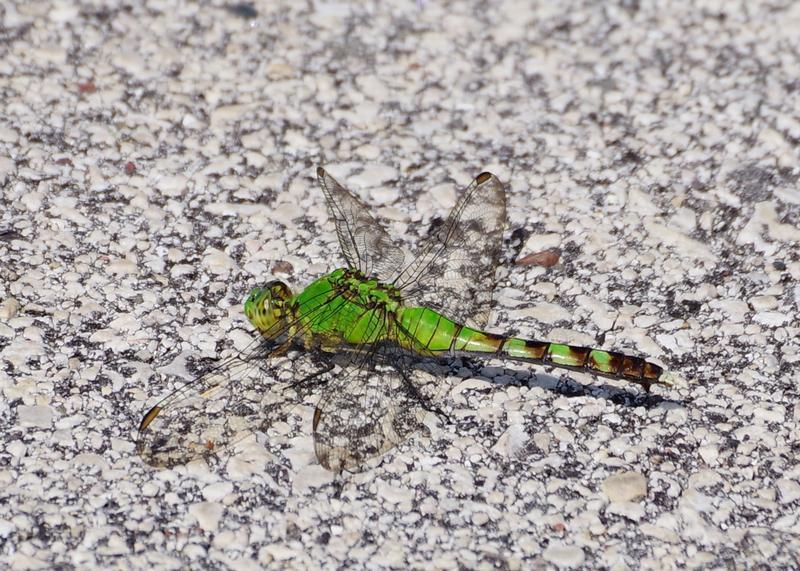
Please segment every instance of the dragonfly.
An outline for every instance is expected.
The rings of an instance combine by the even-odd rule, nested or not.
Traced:
[[[256,430],[265,432],[298,405],[317,396],[311,425],[317,462],[335,473],[360,471],[367,461],[398,445],[419,429],[427,413],[441,413],[441,362],[458,357],[481,357],[581,371],[634,383],[649,391],[653,384],[668,384],[663,367],[642,358],[619,352],[501,335],[485,331],[490,314],[506,221],[507,197],[503,183],[490,172],[480,173],[463,192],[445,221],[410,256],[376,221],[362,202],[320,166],[317,174],[346,264],[315,280],[297,294],[277,279],[251,290],[244,304],[244,313],[259,335],[251,346],[222,361],[163,399],[146,413],[140,424],[137,446],[139,454],[149,465],[170,467],[215,454]]]

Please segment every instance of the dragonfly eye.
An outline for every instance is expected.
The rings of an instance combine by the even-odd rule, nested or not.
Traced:
[[[284,283],[280,281],[275,281],[268,284],[269,290],[269,294],[274,305],[277,300],[284,302],[290,299],[292,295],[291,291],[288,286]]]

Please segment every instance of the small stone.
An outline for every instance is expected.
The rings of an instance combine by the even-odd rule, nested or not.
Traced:
[[[777,327],[785,324],[790,321],[791,317],[788,313],[775,311],[762,311],[755,314],[753,318],[755,322],[768,327]]]
[[[95,343],[106,343],[110,341],[118,336],[116,332],[111,329],[101,329],[94,332],[90,337],[90,342]]]
[[[608,477],[604,482],[602,488],[607,497],[613,502],[628,502],[640,499],[647,495],[647,480],[641,473],[629,471],[616,474]]]
[[[541,302],[532,307],[520,310],[515,312],[515,318],[523,319],[528,318],[533,318],[540,322],[551,324],[561,321],[567,321],[572,319],[571,313],[561,306],[553,303]]]
[[[79,9],[69,3],[61,3],[57,2],[48,12],[48,18],[52,21],[59,24],[63,24],[73,20],[80,14]]]
[[[48,406],[38,405],[29,406],[25,405],[20,405],[17,409],[19,425],[43,428],[48,428],[52,425],[53,413],[52,408]]]
[[[20,303],[16,299],[12,297],[7,297],[0,305],[0,319],[9,320],[16,316],[20,308]]]
[[[585,558],[582,548],[575,546],[569,546],[556,543],[552,543],[543,551],[543,556],[545,560],[560,568],[573,568],[581,566]]]
[[[676,230],[657,223],[653,223],[646,226],[648,233],[656,240],[667,245],[674,247],[686,257],[707,261],[716,261],[717,257],[705,243],[694,239],[683,233]]]
[[[216,502],[200,502],[189,507],[189,514],[195,518],[200,528],[206,531],[215,532],[217,529],[221,518],[224,512],[224,507],[220,504]]]
[[[490,521],[489,515],[484,512],[477,512],[472,515],[471,519],[473,524],[480,527],[484,525]]]
[[[182,276],[191,274],[197,270],[193,265],[187,264],[176,264],[171,268],[170,275],[174,278],[178,278]]]
[[[749,299],[749,301],[752,306],[756,311],[773,310],[778,307],[778,299],[773,295],[761,295],[757,296],[754,296]]]
[[[696,489],[692,488],[688,488],[682,493],[680,503],[682,508],[687,508],[687,509],[699,512],[711,512],[714,508],[714,499],[710,496],[702,493]]]
[[[688,481],[688,486],[695,488],[712,487],[718,485],[722,480],[719,474],[713,470],[707,469],[703,469],[691,475]],[[702,446],[700,455],[702,456]]]
[[[181,125],[185,128],[191,130],[196,130],[202,128],[204,125],[202,121],[193,115],[188,113],[182,118]]]
[[[573,433],[567,428],[561,425],[554,425],[550,427],[551,432],[555,438],[557,440],[562,443],[572,444],[575,440]]]
[[[532,439],[534,443],[543,453],[547,454],[549,451],[552,438],[551,438],[550,434],[544,432],[540,432],[533,435]]]
[[[313,488],[320,487],[328,484],[333,481],[333,473],[322,466],[318,464],[310,464],[299,470],[295,476],[292,485],[294,493],[299,494]]]
[[[674,531],[655,525],[648,523],[643,523],[640,527],[643,534],[660,540],[666,542],[674,544],[680,542],[680,537]]]
[[[160,179],[156,184],[156,186],[165,196],[174,197],[180,196],[182,192],[186,189],[187,183],[186,177],[179,175],[175,175],[173,176],[166,176]]]
[[[380,148],[371,144],[367,144],[355,149],[355,153],[361,157],[366,160],[373,161],[379,158],[380,154]]]
[[[12,143],[16,143],[19,138],[18,132],[11,128],[4,126],[0,126],[0,142]]]
[[[717,446],[713,445],[702,445],[698,450],[699,455],[703,459],[706,464],[712,465],[716,464],[719,455],[719,451]]]
[[[159,489],[156,485],[151,482],[146,482],[140,489],[143,496],[148,497],[154,497],[159,493]]]
[[[5,445],[5,450],[13,457],[17,458],[21,458],[25,454],[27,450],[27,446],[23,442],[19,440],[15,440],[10,442]]]
[[[505,456],[512,459],[517,454],[524,449],[529,439],[529,437],[522,424],[518,423],[511,425],[498,440],[492,448],[494,452]]]
[[[800,485],[796,481],[785,478],[782,478],[777,480],[776,484],[780,497],[779,503],[784,504],[792,503],[800,498]]]
[[[720,300],[713,300],[709,305],[713,308],[718,308],[728,315],[731,321],[738,323],[744,321],[745,317],[750,311],[750,309],[744,301],[736,299],[724,299]]]
[[[234,260],[224,252],[215,248],[210,248],[205,251],[203,259],[203,265],[209,269],[213,274],[225,274],[237,266]]]
[[[72,464],[76,466],[83,466],[91,468],[96,468],[103,470],[108,468],[108,464],[102,456],[98,454],[90,452],[87,452],[76,455],[72,460]]]
[[[439,206],[446,206],[448,207],[454,204],[456,200],[456,190],[453,184],[449,183],[445,183],[436,185],[429,189],[428,193]]]
[[[117,438],[111,438],[111,449],[117,452],[128,453],[135,451],[135,443],[131,442],[130,440],[126,440]],[[64,421],[62,418],[59,422],[59,424]]]
[[[627,436],[613,438],[608,444],[608,450],[613,454],[617,456],[622,456],[630,447],[631,449],[631,444]]]
[[[205,487],[202,492],[204,498],[210,502],[216,502],[221,500],[233,491],[233,485],[229,482],[219,482]]]
[[[275,560],[280,561],[285,561],[293,559],[298,556],[298,552],[290,546],[283,543],[276,543],[274,544],[268,545],[262,548],[263,553],[270,556]]]
[[[677,407],[669,410],[666,415],[665,421],[669,424],[678,425],[682,425],[686,422],[688,417],[688,413],[686,409],[682,407]]]
[[[0,537],[4,538],[9,536],[17,527],[11,522],[7,520],[0,520]]]
[[[753,410],[753,418],[767,422],[778,423],[783,423],[785,420],[785,411],[783,407],[779,405],[773,405],[771,406],[765,403],[766,407],[758,407]],[[767,405],[771,408],[766,408]]]
[[[533,234],[528,236],[522,249],[522,251],[532,251],[536,252],[548,249],[557,249],[561,244],[564,237],[563,235],[555,233],[550,233],[548,234]]]
[[[634,320],[634,324],[638,327],[646,329],[652,326],[660,321],[659,317],[654,315],[638,315]]]
[[[116,260],[110,263],[107,268],[111,274],[119,275],[134,274],[138,272],[138,267],[135,261],[127,258]]]
[[[390,166],[386,165],[371,165],[364,168],[362,172],[352,177],[347,181],[357,187],[366,187],[377,186],[398,178],[397,170]]]
[[[622,516],[632,521],[639,521],[645,516],[645,509],[642,503],[625,501],[617,501],[610,503],[606,509],[606,513],[616,515]]]
[[[9,174],[15,170],[15,164],[13,160],[7,157],[0,156],[0,184],[5,184]]]
[[[272,62],[266,66],[266,74],[269,78],[274,80],[281,79],[290,78],[294,72],[293,67],[281,62]]]
[[[393,504],[399,504],[403,502],[409,502],[413,500],[414,496],[414,489],[405,489],[387,484],[383,484],[379,486],[379,497],[384,501]]]
[[[601,416],[605,409],[605,408],[602,404],[593,403],[582,406],[578,413],[580,418],[592,418]]]
[[[677,209],[675,213],[670,220],[670,225],[680,231],[691,234],[695,229],[697,221],[696,218],[696,214],[691,208],[682,207]]]

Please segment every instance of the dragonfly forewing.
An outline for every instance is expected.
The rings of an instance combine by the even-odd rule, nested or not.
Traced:
[[[366,206],[322,168],[318,166],[317,177],[326,199],[329,211],[334,221],[341,250],[350,268],[357,269],[367,276],[373,276],[382,281],[388,282],[394,279],[403,266],[405,255],[403,249],[396,245],[389,236],[369,213]]]
[[[162,400],[145,415],[140,425],[137,446],[138,452],[147,463],[156,467],[172,467],[200,458],[206,458],[230,447],[254,431],[267,429],[277,420],[283,418],[312,392],[312,383],[297,381],[297,370],[302,369],[309,370],[309,366],[300,364],[312,361],[312,354],[293,353],[289,356],[274,356],[260,352],[256,354],[232,356],[190,383],[183,386]]]

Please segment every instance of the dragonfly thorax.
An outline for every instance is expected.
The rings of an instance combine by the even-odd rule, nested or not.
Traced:
[[[369,309],[384,308],[390,311],[395,311],[402,302],[400,290],[391,285],[383,283],[375,279],[366,278],[359,270],[347,268],[335,270],[330,275],[332,285],[347,299]]]
[[[264,287],[253,288],[245,302],[245,313],[249,320],[260,332],[265,337],[272,338],[282,331],[290,313],[288,302],[292,297],[292,293],[288,286],[279,280],[268,282]]]

